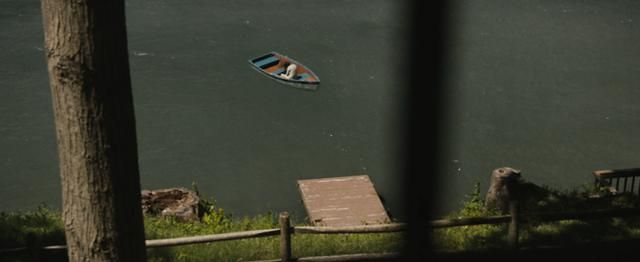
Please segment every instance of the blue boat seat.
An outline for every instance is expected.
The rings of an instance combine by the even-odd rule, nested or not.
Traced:
[[[263,68],[268,67],[265,65],[268,65],[278,61],[278,58],[274,56],[270,56],[270,57],[254,62],[255,65],[261,68]]]
[[[270,74],[274,75],[277,75],[281,73],[285,72],[285,68],[284,67],[280,67],[278,68]]]

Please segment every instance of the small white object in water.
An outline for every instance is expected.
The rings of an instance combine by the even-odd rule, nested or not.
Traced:
[[[148,56],[152,54],[144,52],[143,52],[133,51],[133,55],[138,56]]]

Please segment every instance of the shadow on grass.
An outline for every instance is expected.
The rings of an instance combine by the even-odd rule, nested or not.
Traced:
[[[640,207],[640,196],[629,194],[603,195],[599,197],[591,197],[596,193],[603,193],[584,185],[581,189],[563,192],[545,187],[539,187],[534,185],[537,193],[535,197],[529,197],[521,200],[521,218],[526,221],[520,225],[519,236],[519,245],[523,247],[562,246],[607,241],[613,241],[640,238],[640,218],[610,218],[583,220],[567,220],[541,223],[537,218],[537,214],[623,208],[635,208]],[[507,248],[508,223],[497,225],[481,225],[454,227],[434,230],[434,244],[438,250],[458,250],[503,249]],[[462,204],[462,208],[452,213],[448,218],[467,217],[483,217],[497,215],[495,210],[486,210],[477,184],[475,189]]]
[[[65,245],[65,237],[61,218],[59,212],[51,210],[46,205],[41,204],[36,211],[20,212],[0,212],[0,250],[10,249],[24,247],[38,247],[54,245]],[[67,257],[66,250],[42,250],[34,249],[20,252],[0,252],[0,261],[68,261]]]

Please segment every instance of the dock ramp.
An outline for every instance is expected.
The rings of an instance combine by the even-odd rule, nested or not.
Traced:
[[[370,179],[367,175],[298,180],[298,187],[306,210],[310,221],[315,226],[350,226],[374,224],[382,224],[391,222],[388,215]]]

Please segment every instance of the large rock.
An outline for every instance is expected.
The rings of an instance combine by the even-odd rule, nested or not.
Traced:
[[[142,200],[142,208],[144,213],[165,216],[173,216],[185,220],[198,220],[198,210],[199,198],[195,192],[182,188],[167,188],[169,189],[148,190],[144,190],[141,192]]]

